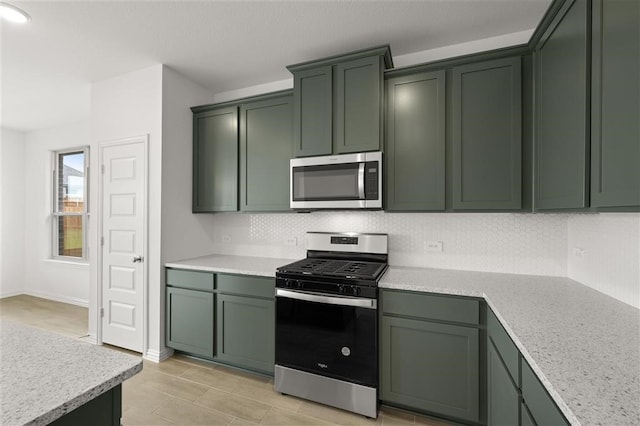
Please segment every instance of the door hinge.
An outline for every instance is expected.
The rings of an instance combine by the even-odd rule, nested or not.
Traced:
[[[100,238],[100,245],[103,246],[104,246],[104,238],[102,235]]]
[[[104,318],[104,308],[100,308],[100,314],[101,318]]]
[[[105,172],[105,167],[103,163],[101,166],[101,173],[104,174]]]

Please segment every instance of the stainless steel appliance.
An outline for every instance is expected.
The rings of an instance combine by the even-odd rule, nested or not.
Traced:
[[[382,209],[382,152],[368,152],[364,153],[290,159],[290,208],[297,209]]]
[[[378,409],[378,326],[377,321],[378,281],[387,269],[387,234],[323,233],[307,233],[307,258],[279,268],[276,273],[276,318],[275,389],[279,392],[304,398],[376,418]]]

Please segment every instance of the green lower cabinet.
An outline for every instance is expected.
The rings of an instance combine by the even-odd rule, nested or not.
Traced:
[[[387,316],[383,315],[381,320],[380,385],[380,397],[382,402],[421,412],[450,417],[473,422],[479,422],[479,332],[477,328]]]
[[[122,385],[120,384],[69,412],[48,425],[55,426],[83,426],[87,425],[98,426],[120,426],[122,414]]]
[[[542,426],[564,426],[569,424],[561,412],[527,363],[522,359],[522,396],[524,401],[535,424]]]
[[[270,374],[273,374],[275,350],[275,302],[271,300],[224,294],[217,294],[217,324],[218,328],[217,345],[217,360],[237,366]]]
[[[214,293],[171,287],[167,287],[166,292],[166,343],[168,347],[207,358],[213,358],[214,354]]]
[[[500,425],[509,426],[518,425],[520,395],[518,389],[512,380],[508,370],[501,358],[497,350],[489,339],[488,345],[487,366],[487,378],[488,424],[497,426]]]
[[[528,409],[526,405],[523,401],[520,405],[520,425],[523,426],[536,426],[536,424]]]

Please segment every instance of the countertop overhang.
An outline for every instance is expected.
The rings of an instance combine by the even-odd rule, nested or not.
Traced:
[[[3,319],[0,323],[0,425],[43,425],[48,424],[108,391],[142,370],[142,358],[134,356],[43,330],[30,327]]]
[[[556,277],[390,266],[379,283],[379,288],[475,297],[485,300],[560,409],[571,423],[577,425],[640,425],[640,310],[567,278]],[[296,260],[224,255],[212,255],[168,263],[166,267],[245,275],[274,276],[276,268]]]

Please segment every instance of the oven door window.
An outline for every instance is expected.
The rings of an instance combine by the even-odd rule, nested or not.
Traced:
[[[276,297],[276,364],[367,386],[378,386],[377,355],[377,311],[373,309],[335,305],[290,299],[285,297]]]
[[[363,181],[361,169],[361,163],[347,163],[342,164],[311,166],[301,166],[292,168],[293,195],[293,201],[359,200],[364,198],[363,193]]]

